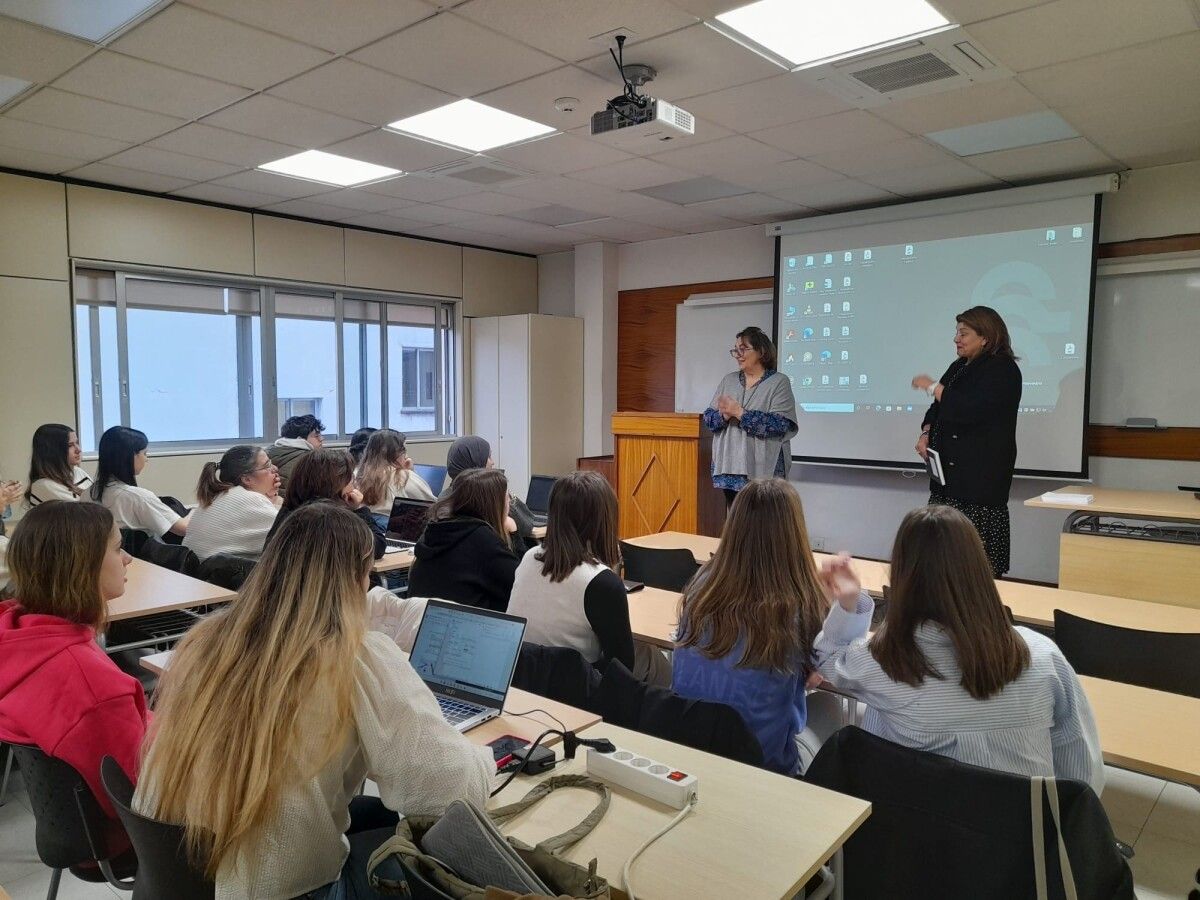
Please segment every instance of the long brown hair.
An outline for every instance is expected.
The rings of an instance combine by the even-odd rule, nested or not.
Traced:
[[[979,305],[968,309],[956,316],[956,323],[966,325],[987,341],[981,355],[999,356],[1017,360],[1012,348],[1009,333],[1005,322],[996,310],[986,306]]]
[[[681,629],[677,644],[682,647],[696,646],[707,658],[726,657],[742,640],[743,650],[738,666],[785,672],[809,671],[813,643],[821,627],[828,604],[813,557],[798,494],[786,480],[775,478],[752,481],[738,493],[729,514],[718,550],[684,589],[679,606]]]
[[[340,501],[343,490],[349,485],[353,478],[353,459],[345,449],[329,449],[321,448],[303,454],[290,475],[281,511],[294,511],[309,501],[322,499]]]
[[[201,508],[206,508],[212,504],[218,496],[242,484],[242,478],[253,474],[261,448],[253,445],[235,445],[227,450],[222,456],[219,463],[210,461],[204,464],[196,489],[196,497]]]
[[[555,583],[563,581],[574,569],[585,562],[613,567],[619,562],[620,554],[617,536],[617,498],[611,486],[603,476],[593,471],[576,471],[557,480],[551,490],[548,504],[546,537],[538,557],[542,562],[542,574]]]
[[[460,472],[452,481],[449,491],[431,506],[428,515],[430,523],[456,517],[467,517],[481,520],[488,524],[507,546],[509,540],[505,526],[505,504],[507,496],[507,479],[503,473],[495,469],[468,469]]]
[[[24,495],[26,502],[32,504],[32,489],[35,482],[41,479],[47,479],[55,482],[66,488],[77,498],[82,492],[76,487],[72,467],[69,462],[70,444],[70,435],[75,432],[72,427],[61,424],[51,423],[38,426],[33,435],[30,469],[26,488]]]
[[[982,700],[999,692],[1031,663],[1028,647],[1012,627],[1002,604],[981,539],[969,520],[961,512],[944,505],[931,505],[911,511],[900,524],[892,551],[889,601],[883,624],[870,641],[870,651],[889,679],[917,687],[928,677],[943,678],[916,644],[914,632],[923,622],[935,622],[950,634],[962,674],[961,685],[975,699]]]
[[[7,559],[11,582],[9,592],[26,612],[54,616],[103,631],[107,620],[107,605],[100,588],[100,573],[113,531],[114,518],[107,508],[98,504],[67,501],[47,501],[34,507],[19,522],[8,546]]]
[[[193,864],[213,878],[224,860],[237,852],[278,813],[283,796],[318,773],[345,743],[352,726],[355,661],[366,631],[365,585],[374,556],[368,527],[341,503],[317,502],[293,512],[272,540],[233,603],[194,626],[179,644],[155,694],[156,713],[145,742],[139,795],[146,800],[150,816],[184,825],[187,854]]]
[[[364,505],[373,506],[381,503],[394,483],[402,488],[407,482],[409,471],[395,466],[406,454],[406,435],[386,428],[372,434],[367,442],[357,475],[357,486],[362,493]]]

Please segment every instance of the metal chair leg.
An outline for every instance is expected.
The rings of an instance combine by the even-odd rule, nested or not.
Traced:
[[[47,895],[47,900],[56,900],[63,869],[53,869],[50,883]]]
[[[2,781],[0,781],[0,807],[4,804],[7,791],[7,786],[13,763],[14,755],[11,749],[6,746],[4,749],[7,756]]]

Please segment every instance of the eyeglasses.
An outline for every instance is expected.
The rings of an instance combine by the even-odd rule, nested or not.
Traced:
[[[250,471],[254,473],[277,471],[277,466],[272,462],[270,462],[265,466],[256,467]]]
[[[733,348],[729,350],[730,356],[734,358],[740,358],[751,352],[753,348],[748,347],[744,348]]]

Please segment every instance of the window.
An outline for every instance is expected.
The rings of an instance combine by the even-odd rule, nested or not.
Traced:
[[[113,271],[77,265],[74,274],[79,433],[85,450],[94,450],[101,432],[120,423],[144,430],[156,446],[223,446],[239,441],[264,442],[278,433],[279,424],[289,416],[311,414],[323,420],[328,438],[345,437],[364,425],[396,428],[414,435],[452,432],[454,304],[381,294],[312,289],[230,278],[190,279],[143,270]]]

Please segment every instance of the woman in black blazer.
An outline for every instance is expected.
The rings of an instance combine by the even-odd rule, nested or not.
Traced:
[[[931,480],[930,503],[949,505],[964,513],[980,534],[995,578],[1008,571],[1010,560],[1010,524],[1007,504],[1017,452],[1015,436],[1017,413],[1022,391],[1022,379],[1005,322],[994,309],[978,305],[958,315],[955,342],[958,356],[937,383],[925,373],[912,378],[913,387],[927,392],[934,400],[925,416],[915,451],[924,459],[929,448],[939,453],[947,485]]]

